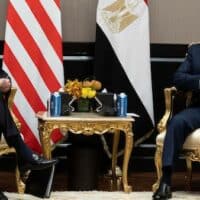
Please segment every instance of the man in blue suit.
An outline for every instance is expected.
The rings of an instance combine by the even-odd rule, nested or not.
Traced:
[[[4,136],[6,140],[6,141],[10,147],[14,147],[16,151],[19,168],[20,171],[33,170],[38,170],[50,167],[56,163],[57,159],[47,160],[40,156],[32,152],[30,148],[26,145],[22,139],[18,130],[13,120],[9,110],[8,107],[8,102],[7,102],[11,87],[11,81],[7,73],[0,68],[0,137],[1,139],[1,134],[2,132]],[[8,199],[0,190],[0,200],[6,200]]]
[[[199,100],[199,101],[174,116],[169,122],[167,128],[167,132],[165,138],[163,150],[162,165],[162,170],[163,174],[161,180],[160,185],[157,191],[153,195],[153,200],[163,200],[168,199],[172,197],[171,186],[171,178],[175,160],[176,160],[181,149],[187,136],[194,130],[200,127],[200,97]],[[173,80],[174,83],[177,88],[185,91],[190,90],[198,97],[200,96],[200,44],[194,44],[189,47],[187,55],[184,61],[177,70],[174,75]]]

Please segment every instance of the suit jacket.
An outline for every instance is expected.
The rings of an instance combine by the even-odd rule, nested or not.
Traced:
[[[4,78],[9,76],[8,75],[1,67],[0,69],[0,78]]]
[[[9,78],[10,80],[11,82],[11,80],[7,73],[1,68],[0,69],[0,78]],[[6,102],[9,96],[10,92],[11,91],[9,91],[5,93],[2,93],[0,90],[0,96],[4,95],[3,96],[6,98]],[[2,101],[1,99],[0,101]]]
[[[199,107],[200,105],[200,44],[192,44],[194,45],[190,46],[186,55],[186,57],[184,61],[177,70],[174,75],[174,83],[177,88],[183,90],[189,90],[193,92],[192,95],[192,100],[190,106],[194,107]]]
[[[184,61],[180,66],[175,73],[173,78],[175,86],[179,89],[186,90],[188,90],[199,91],[200,87],[200,44],[193,44],[193,45],[189,47],[188,52]]]
[[[0,92],[0,137],[2,132],[3,132],[5,138],[7,138],[9,136],[18,134],[18,131],[10,113],[7,102],[10,91],[9,91],[5,93]],[[0,69],[0,78],[4,78],[9,76],[8,75],[4,70]]]

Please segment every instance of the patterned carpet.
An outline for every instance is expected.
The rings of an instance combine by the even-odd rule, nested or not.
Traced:
[[[123,192],[102,192],[98,191],[82,192],[70,192],[66,191],[64,192],[53,192],[52,191],[51,196],[48,200],[135,200],[133,199],[140,200],[150,200],[152,196],[152,192],[133,192],[129,194],[127,194]],[[182,192],[178,191],[173,193],[173,197],[172,200],[200,200],[200,191],[199,193],[195,192]],[[30,195],[27,194],[21,195],[14,193],[9,193],[5,192],[5,193],[8,197],[9,200],[39,200],[43,199]]]

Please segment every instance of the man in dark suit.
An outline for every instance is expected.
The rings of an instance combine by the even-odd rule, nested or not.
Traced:
[[[165,138],[163,150],[162,165],[162,170],[163,174],[161,180],[160,185],[157,191],[153,195],[153,200],[163,199],[161,200],[172,198],[171,187],[171,178],[175,160],[176,160],[181,149],[187,136],[194,130],[200,127],[200,98],[199,102],[187,108],[174,116],[169,122],[167,128],[167,132]],[[200,87],[200,44],[193,44],[188,48],[188,52],[184,61],[180,66],[175,73],[173,78],[175,86],[179,89],[187,91],[190,90],[194,92],[194,94],[199,95]]]
[[[16,151],[19,168],[20,171],[33,170],[38,170],[50,167],[56,163],[57,159],[47,160],[40,156],[32,152],[30,148],[26,145],[22,139],[8,108],[8,102],[7,102],[9,94],[11,87],[11,81],[6,72],[1,69],[0,70],[0,138],[2,132],[4,136],[7,143],[10,147],[14,147]],[[7,200],[7,198],[1,191],[0,194],[0,200]]]

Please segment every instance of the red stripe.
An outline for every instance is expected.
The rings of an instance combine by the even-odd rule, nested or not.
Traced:
[[[60,129],[54,129],[51,134],[51,141],[52,139],[53,143],[56,143],[61,140],[64,136],[61,134]]]
[[[37,92],[29,79],[22,69],[18,61],[17,60],[9,47],[5,41],[4,50],[4,61],[7,66],[12,74],[14,78],[20,87],[24,95],[34,111],[37,112],[40,110],[44,110],[46,109],[41,100]]]
[[[55,75],[46,61],[41,51],[38,47],[32,36],[28,31],[26,27],[22,21],[12,5],[10,3],[8,20],[13,29],[15,33],[18,37],[24,47],[29,55],[32,59],[41,75],[41,76],[49,89],[52,92],[57,90],[60,88],[60,84],[56,78]],[[48,73],[48,77],[47,75]]]
[[[147,5],[148,5],[148,0],[144,0]]]
[[[61,37],[56,28],[49,17],[44,8],[41,4],[40,1],[30,0],[26,0],[26,2],[29,6],[32,12],[38,21],[39,25],[40,24],[48,39],[52,45],[54,49],[61,61],[62,63],[62,45],[61,41],[62,41]]]
[[[57,3],[58,8],[60,8],[60,0],[55,0],[56,5]]]
[[[27,124],[23,117],[20,113],[18,109],[14,104],[13,106],[13,111],[15,114],[17,118],[18,118],[22,125],[20,130],[24,137],[25,142],[32,150],[41,154],[42,152],[41,147],[37,140],[35,136]]]

